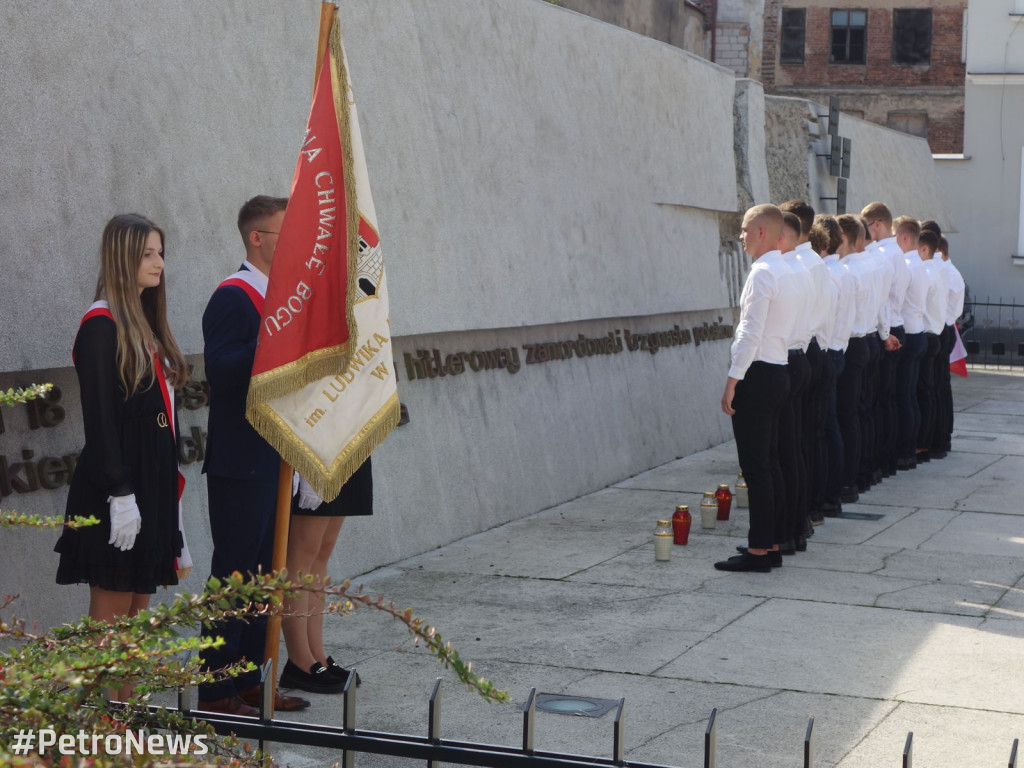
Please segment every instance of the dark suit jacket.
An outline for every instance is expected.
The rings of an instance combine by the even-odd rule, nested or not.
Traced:
[[[276,479],[280,460],[278,454],[255,430],[245,418],[245,405],[260,325],[260,315],[247,295],[241,288],[228,285],[215,290],[203,315],[204,355],[206,374],[210,387],[210,399],[207,446],[203,472],[217,476],[239,479],[270,476]]]

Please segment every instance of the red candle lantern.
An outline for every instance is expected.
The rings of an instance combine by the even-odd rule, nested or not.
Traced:
[[[728,484],[720,484],[715,494],[718,509],[717,520],[724,521],[729,519],[733,495],[729,489]]]
[[[687,545],[692,519],[687,505],[678,505],[672,517],[673,536],[675,545]]]

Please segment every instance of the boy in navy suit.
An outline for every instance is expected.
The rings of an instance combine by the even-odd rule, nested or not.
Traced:
[[[210,394],[207,451],[203,471],[207,476],[210,524],[214,548],[210,574],[221,579],[236,571],[243,573],[271,572],[279,457],[275,450],[258,434],[245,418],[245,406],[271,264],[288,199],[258,196],[244,203],[238,215],[238,226],[247,254],[240,270],[223,281],[214,292],[203,315],[204,359]],[[224,622],[203,629],[203,635],[224,637],[224,646],[203,653],[203,669],[214,670],[244,659],[260,666],[264,659],[266,619]],[[230,680],[200,686],[199,710],[249,716],[257,716],[259,672],[253,671]],[[290,711],[309,707],[308,700],[276,693],[275,710]]]

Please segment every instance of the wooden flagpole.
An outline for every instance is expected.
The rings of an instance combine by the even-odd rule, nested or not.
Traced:
[[[292,493],[292,480],[293,470],[290,464],[282,460],[280,464],[275,523],[275,531],[272,560],[272,567],[275,572],[279,572],[286,567]],[[279,660],[280,640],[282,618],[279,611],[269,615],[265,645],[265,659],[273,660],[271,677],[268,683],[271,689],[270,700],[269,717],[273,717],[276,694],[276,682],[280,672]],[[323,60],[327,54],[330,36],[337,9],[333,2],[322,2],[314,82],[314,91],[318,80]]]

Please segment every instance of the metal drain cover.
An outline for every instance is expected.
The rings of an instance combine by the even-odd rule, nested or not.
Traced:
[[[883,518],[884,514],[878,514],[854,512],[847,512],[843,511],[838,516],[839,518],[855,520],[860,520],[877,521]]]
[[[559,694],[543,694],[537,694],[535,701],[536,708],[541,711],[557,714],[597,718],[602,716],[612,709],[618,706],[619,701],[586,697],[582,697]]]

